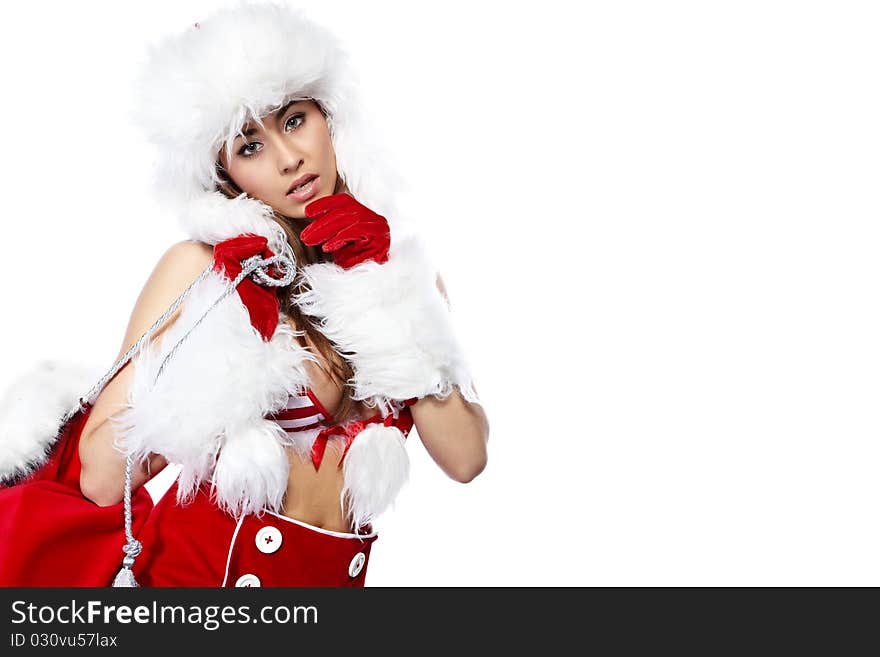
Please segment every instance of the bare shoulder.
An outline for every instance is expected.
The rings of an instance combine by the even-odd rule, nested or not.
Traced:
[[[193,279],[193,274],[198,275],[213,259],[213,247],[205,243],[192,240],[184,240],[171,245],[160,258],[150,279],[159,278],[159,281]]]
[[[186,240],[174,244],[167,249],[158,261],[140,293],[133,310],[125,342],[129,342],[151,325],[167,308],[199,275],[213,259],[213,248],[206,244],[190,240]]]
[[[135,304],[126,336],[125,342],[130,343],[146,330],[199,275],[213,261],[213,247],[204,243],[191,240],[186,240],[171,245],[159,259],[143,288]],[[176,318],[179,311],[171,318]]]
[[[213,246],[200,241],[188,239],[171,245],[166,251],[163,257],[169,256],[181,258],[191,258],[204,260],[213,258]]]

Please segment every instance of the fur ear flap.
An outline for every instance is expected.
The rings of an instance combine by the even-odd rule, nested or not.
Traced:
[[[397,427],[371,424],[356,435],[345,458],[343,465],[344,483],[340,501],[343,505],[348,504],[348,514],[355,531],[369,523],[388,508],[408,479],[409,473],[409,461],[405,446],[405,437]]]
[[[12,382],[0,402],[0,481],[11,482],[28,476],[45,464],[59,436],[63,416],[78,403],[80,397],[85,396],[99,379],[102,373],[97,368],[68,362],[53,360],[44,360]]]

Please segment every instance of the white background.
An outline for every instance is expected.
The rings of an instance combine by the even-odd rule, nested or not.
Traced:
[[[874,3],[828,2],[370,2],[298,2],[341,37],[358,63],[366,98],[410,182],[491,422],[490,457],[486,472],[466,486],[446,478],[412,434],[412,477],[393,510],[380,517],[367,585],[880,585],[878,510],[878,396],[880,392],[878,219],[880,26]],[[136,297],[161,252],[184,236],[148,195],[151,152],[125,116],[129,84],[147,42],[201,19],[221,2],[5,2],[0,10],[2,78],[2,278],[3,312],[0,385],[42,357],[71,356],[110,367]]]

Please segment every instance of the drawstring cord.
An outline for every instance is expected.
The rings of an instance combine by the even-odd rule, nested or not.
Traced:
[[[224,291],[178,341],[165,357],[154,380],[154,385],[172,356],[183,342],[214,308],[232,293],[246,277],[251,276],[258,284],[273,287],[279,287],[291,284],[296,276],[295,262],[285,254],[277,254],[265,259],[257,255],[242,261],[242,270]],[[124,498],[124,517],[126,542],[122,549],[125,554],[121,567],[113,581],[112,587],[139,587],[133,573],[134,560],[142,552],[142,544],[133,536],[131,507],[133,456],[128,453],[126,460]],[[157,329],[182,303],[194,287],[204,280],[213,268],[213,264],[207,267],[200,275],[175,301],[169,308],[92,389],[85,398],[80,399],[78,405],[65,416],[64,422],[93,401],[107,383],[142,347]],[[269,265],[274,265],[280,274],[280,278],[273,278],[268,272]]]

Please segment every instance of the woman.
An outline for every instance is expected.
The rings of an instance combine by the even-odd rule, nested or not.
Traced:
[[[126,523],[125,568],[144,586],[274,586],[363,585],[374,532],[370,521],[389,507],[409,473],[403,439],[414,424],[432,459],[452,478],[467,483],[485,468],[488,425],[449,320],[441,281],[422,255],[412,231],[393,204],[394,181],[370,143],[346,56],[330,34],[295,11],[270,4],[243,6],[217,14],[153,49],[139,81],[135,117],[160,152],[158,192],[176,211],[191,239],[172,246],[161,258],[135,305],[120,354],[124,354],[196,280],[184,303],[160,323],[152,338],[66,428],[54,448],[44,435],[31,455],[19,457],[10,473],[26,481],[3,492],[22,510],[23,489],[47,507],[57,483],[79,488],[87,506],[64,491],[79,515],[101,514],[107,535],[117,530],[104,510],[122,511],[127,454],[130,458],[131,514]],[[75,386],[59,388],[57,367],[39,388],[52,399],[34,404],[57,415]],[[37,523],[38,530],[5,527],[20,536],[19,544],[54,542],[50,530]],[[253,257],[265,264],[251,276],[238,276]],[[21,548],[7,548],[7,563],[25,563]],[[64,558],[56,556],[46,577],[64,570]],[[96,565],[84,579],[105,577],[106,567]],[[92,561],[111,562],[92,545]],[[0,573],[0,583],[17,575]]]

